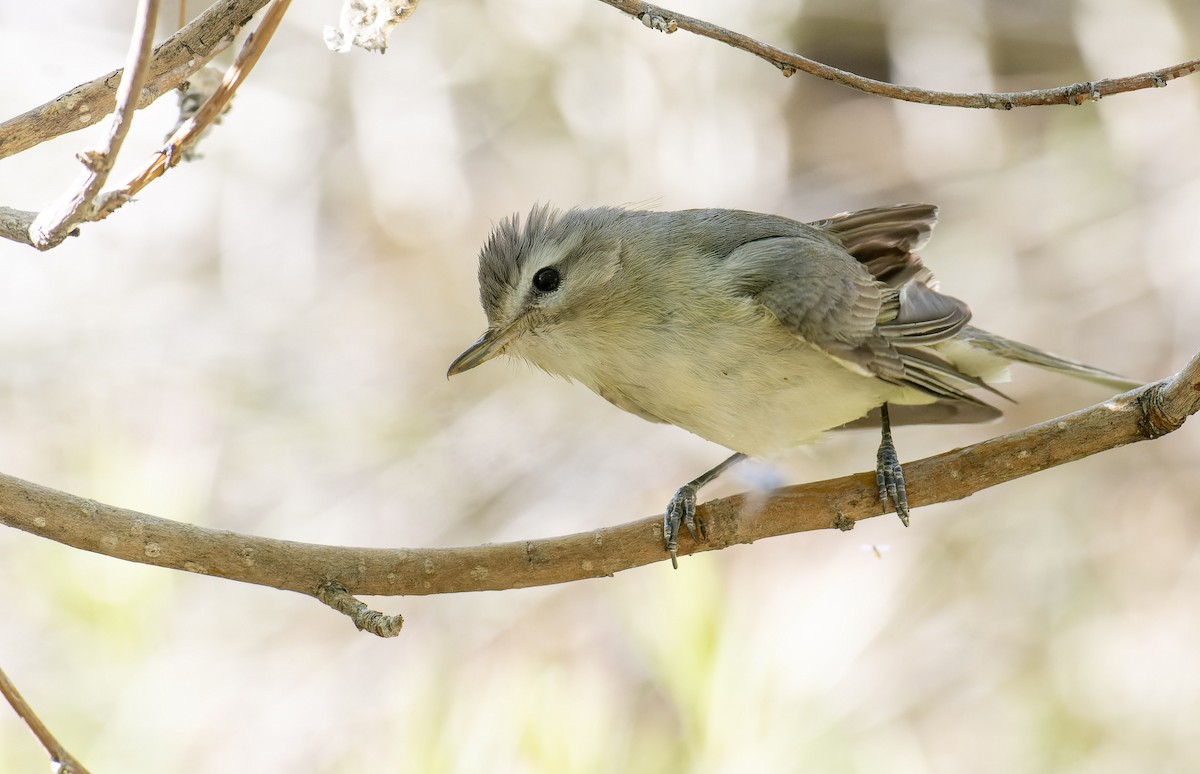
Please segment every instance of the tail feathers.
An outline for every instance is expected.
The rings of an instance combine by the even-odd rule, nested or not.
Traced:
[[[1066,359],[1038,349],[971,326],[966,326],[958,334],[956,338],[978,348],[1011,361],[1027,363],[1047,370],[1082,379],[1123,391],[1141,386],[1142,382],[1134,380],[1076,361]]]

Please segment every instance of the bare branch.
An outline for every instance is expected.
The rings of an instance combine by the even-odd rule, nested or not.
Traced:
[[[603,576],[667,559],[662,547],[661,516],[562,537],[458,548],[430,549],[385,549],[314,545],[203,528],[106,505],[0,474],[0,523],[74,547],[122,559],[289,590],[321,598],[342,611],[348,603],[337,594],[416,595],[503,589],[560,583]],[[916,506],[964,498],[985,488],[1129,443],[1156,438],[1180,427],[1188,416],[1200,410],[1200,352],[1174,377],[1118,396],[1106,402],[1011,434],[904,465],[910,504]],[[736,495],[699,506],[698,514],[707,524],[708,542],[681,544],[679,554],[713,550],[774,536],[817,529],[849,528],[853,522],[881,515],[874,473],[863,473],[832,480],[780,489],[764,495]],[[357,623],[365,612],[351,610]]]
[[[121,187],[106,193],[97,208],[98,217],[105,217],[128,201],[148,184],[183,159],[187,150],[198,138],[224,111],[229,101],[256,63],[268,44],[290,4],[290,0],[274,0],[255,32],[248,37],[233,64],[226,72],[221,84],[190,118],[181,125],[168,140],[165,147],[153,154],[146,164]]]
[[[210,7],[192,22],[155,49],[149,72],[138,102],[138,109],[147,106],[163,94],[183,83],[189,75],[204,66],[217,54],[229,45],[238,31],[249,22],[255,12],[267,4],[268,0],[221,0]],[[123,72],[116,70],[74,88],[46,103],[0,124],[0,159],[19,153],[55,137],[93,125],[114,109],[116,85]]]
[[[116,97],[116,106],[107,135],[96,149],[84,151],[77,156],[86,169],[64,196],[41,212],[35,219],[29,230],[30,241],[38,250],[47,250],[59,244],[82,222],[91,218],[95,199],[108,178],[130,126],[150,64],[153,36],[158,14],[159,0],[139,0],[132,39]]]
[[[140,66],[127,65],[126,70],[134,73],[135,80],[127,89],[123,79],[120,104],[107,145],[98,150],[86,152],[79,157],[88,169],[65,198],[39,215],[0,207],[0,236],[31,244],[41,250],[47,250],[61,243],[67,236],[78,233],[77,223],[101,220],[129,201],[137,192],[187,156],[187,150],[211,124],[217,120],[240,85],[258,60],[290,4],[290,0],[275,0],[254,34],[250,35],[220,85],[190,118],[182,124],[169,139],[164,149],[155,153],[143,168],[121,187],[99,196],[99,192],[111,169],[135,108],[134,96],[141,90],[136,81],[139,71],[143,78],[148,64],[149,38],[142,39]],[[153,17],[141,16],[139,31],[153,30]],[[156,12],[158,0],[141,0],[151,14]],[[22,235],[18,229],[30,220],[26,234]]]
[[[682,29],[753,54],[777,67],[787,77],[800,71],[867,93],[903,101],[942,106],[1009,110],[1015,107],[1051,105],[1078,105],[1114,94],[1166,86],[1169,81],[1200,71],[1200,59],[1194,59],[1154,71],[1129,76],[1021,92],[975,93],[946,92],[896,85],[856,75],[777,48],[731,30],[651,4],[632,0],[600,0],[638,19],[646,26],[667,33]]]
[[[2,669],[0,669],[0,694],[4,697],[30,729],[49,754],[52,760],[58,767],[59,774],[88,774],[88,770],[71,755],[57,740],[24,699]]]
[[[153,23],[145,24],[146,16],[142,13],[129,59],[141,62],[141,83],[124,79],[124,68],[74,88],[50,102],[0,124],[0,159],[19,153],[49,139],[95,124],[117,105],[115,83],[120,82],[123,104],[115,119],[106,152],[89,151],[80,158],[90,169],[75,186],[76,192],[42,214],[0,206],[0,237],[48,250],[67,237],[79,234],[75,224],[82,219],[100,219],[119,206],[114,194],[107,194],[98,206],[89,206],[106,178],[134,110],[147,106],[167,90],[177,87],[231,42],[234,36],[268,0],[224,0],[208,8],[201,16],[155,49],[150,61],[140,55],[153,33]],[[156,10],[157,0],[149,5]]]

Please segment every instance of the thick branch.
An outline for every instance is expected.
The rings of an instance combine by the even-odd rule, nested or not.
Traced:
[[[1009,109],[1020,107],[1060,104],[1077,105],[1113,94],[1164,86],[1171,80],[1200,71],[1200,59],[1195,59],[1158,70],[1125,77],[1019,92],[987,93],[965,93],[938,91],[896,85],[856,75],[777,48],[731,30],[657,6],[635,0],[600,0],[607,4],[637,18],[650,28],[669,33],[682,29],[753,54],[777,67],[786,76],[802,71],[859,91],[903,101],[954,107]]]
[[[53,762],[57,765],[59,774],[88,774],[88,770],[72,756],[54,736],[36,714],[2,670],[0,670],[0,695],[5,698],[17,714],[27,725],[49,754]]]
[[[324,546],[244,535],[179,523],[104,504],[0,475],[0,523],[72,546],[118,558],[315,595],[334,589],[350,594],[411,595],[502,589],[552,584],[603,576],[664,559],[660,516],[568,536],[472,547],[435,549],[391,549]],[[1156,438],[1174,430],[1200,408],[1200,357],[1198,353],[1177,376],[1113,398],[1101,404],[1001,437],[905,465],[910,505],[916,506],[963,498],[988,487],[1136,441]],[[771,536],[840,526],[881,514],[874,474],[863,474],[777,490],[763,497],[739,495],[707,503],[697,510],[708,526],[708,542],[697,545],[685,540],[679,553],[714,550]]]
[[[221,0],[210,7],[192,22],[155,49],[150,68],[138,102],[138,109],[147,106],[164,93],[177,87],[232,42],[235,35],[268,0]],[[0,124],[0,159],[19,153],[54,137],[92,125],[114,110],[117,85],[123,70],[116,70],[72,89],[49,102]]]

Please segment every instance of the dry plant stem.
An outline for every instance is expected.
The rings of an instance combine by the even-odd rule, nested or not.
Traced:
[[[1200,59],[1195,59],[1158,70],[1125,77],[1030,91],[995,93],[964,93],[937,91],[897,85],[868,78],[835,68],[777,48],[731,30],[657,6],[633,0],[600,0],[605,3],[637,18],[647,26],[668,33],[681,29],[724,43],[757,56],[777,67],[786,76],[802,71],[859,91],[898,100],[926,104],[956,107],[1002,109],[1059,104],[1077,105],[1114,94],[1164,86],[1171,80],[1200,71]]]
[[[83,151],[78,157],[86,170],[66,194],[36,217],[29,229],[30,241],[39,250],[47,250],[61,243],[78,225],[92,216],[94,202],[113,167],[132,120],[150,63],[154,31],[158,14],[159,0],[139,0],[132,40],[116,97],[116,109],[113,114],[108,132],[97,149]]]
[[[238,31],[249,22],[254,13],[267,4],[270,0],[221,0],[210,7],[192,22],[155,49],[147,79],[141,91],[138,108],[145,107],[168,91],[177,87],[229,45]],[[55,137],[93,125],[114,109],[117,82],[122,79],[122,70],[117,70],[80,85],[44,104],[0,124],[0,159],[19,153]]]
[[[20,694],[1,668],[0,671],[0,692],[30,729],[49,754],[52,760],[58,767],[59,774],[88,774],[88,770],[80,763],[61,745]]]
[[[128,201],[147,185],[181,160],[186,149],[219,117],[238,88],[259,59],[290,4],[290,0],[274,0],[256,30],[248,37],[233,64],[226,72],[222,83],[189,120],[182,124],[168,140],[164,149],[153,154],[147,163],[120,188],[106,193],[96,208],[99,217],[106,216]]]
[[[340,610],[347,605],[337,594],[415,595],[517,588],[599,577],[667,559],[662,547],[661,515],[569,536],[471,547],[432,549],[390,549],[325,546],[244,535],[185,524],[103,504],[0,474],[0,523],[68,545],[126,560],[289,590],[322,598]],[[1086,409],[975,445],[905,464],[910,506],[962,499],[985,488],[1129,443],[1156,438],[1180,427],[1188,416],[1200,410],[1200,352],[1175,377],[1140,388]],[[782,534],[849,526],[852,522],[881,515],[874,473],[863,473],[832,480],[784,488],[762,496],[738,495],[698,506],[697,514],[707,525],[708,542],[697,544],[685,538],[678,549],[681,555],[722,548]]]

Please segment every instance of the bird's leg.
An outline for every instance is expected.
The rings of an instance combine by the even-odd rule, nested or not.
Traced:
[[[696,497],[698,490],[715,479],[728,468],[746,458],[745,454],[735,453],[723,462],[678,489],[672,498],[665,511],[663,523],[663,533],[665,546],[670,555],[672,566],[677,570],[677,540],[681,524],[685,526],[694,541],[706,537],[704,526],[695,516]]]
[[[888,407],[886,402],[880,407],[882,430],[882,438],[877,454],[876,479],[883,512],[887,513],[889,497],[893,504],[896,512],[905,527],[909,526],[909,512],[902,468],[892,439]]]

